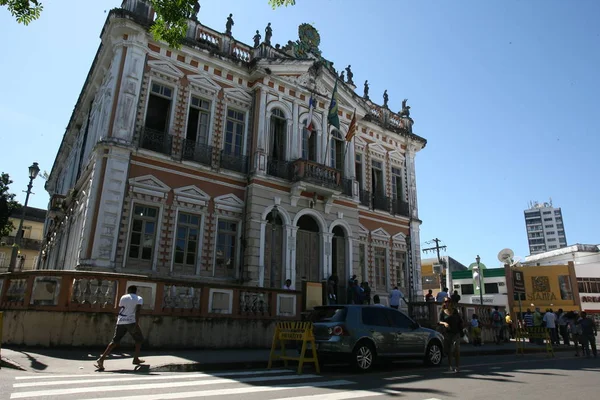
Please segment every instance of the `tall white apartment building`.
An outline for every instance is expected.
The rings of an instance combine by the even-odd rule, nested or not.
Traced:
[[[567,243],[561,209],[553,207],[551,199],[550,202],[539,203],[536,201],[529,203],[530,208],[524,211],[529,248],[531,255],[566,247]]]

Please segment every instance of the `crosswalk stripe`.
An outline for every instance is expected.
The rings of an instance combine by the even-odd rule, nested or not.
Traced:
[[[11,399],[16,398],[36,397],[58,395],[62,395],[95,392],[124,391],[154,389],[173,388],[191,386],[199,386],[217,384],[256,382],[284,380],[291,380],[311,378],[319,378],[319,375],[314,375],[308,374],[306,375],[295,375],[256,377],[236,379],[227,379],[223,378],[219,379],[186,381],[182,382],[166,382],[151,384],[139,384],[120,386],[106,386],[84,387],[68,388],[47,390],[24,392],[19,392],[11,394]]]
[[[320,381],[308,382],[301,384],[295,384],[272,386],[261,386],[237,388],[209,390],[200,392],[199,391],[172,393],[167,393],[151,395],[146,394],[142,395],[128,396],[122,396],[110,398],[84,399],[87,400],[164,400],[207,397],[243,394],[277,391],[292,389],[298,390],[319,387],[332,387],[353,384],[356,382],[344,380],[335,380],[333,381]]]
[[[251,375],[257,375],[265,373],[283,373],[293,371],[289,369],[280,369],[278,370],[247,371],[235,372],[223,372],[211,374],[199,373],[195,372],[189,373],[178,373],[178,375],[185,375],[189,376],[194,375],[221,376]],[[74,378],[78,377],[82,378],[92,376],[98,376],[98,373],[91,374],[87,374],[82,373],[82,374],[57,375],[47,374],[43,375],[23,376],[15,377],[16,380],[26,380],[49,379],[55,379]],[[119,376],[139,376],[142,374],[133,372],[131,373],[123,374],[119,373]],[[110,371],[105,372],[110,374]]]
[[[43,386],[51,386],[72,384],[93,383],[120,382],[131,381],[160,380],[170,380],[185,379],[205,377],[247,376],[251,375],[272,374],[291,373],[294,371],[288,370],[265,370],[261,371],[253,371],[231,372],[217,373],[213,374],[199,373],[180,375],[168,375],[164,376],[154,375],[150,376],[130,375],[127,377],[101,377],[98,375],[81,375],[87,379],[48,381],[17,383],[13,384],[14,388],[34,387]]]
[[[311,395],[292,397],[288,397],[276,399],[271,400],[341,400],[357,398],[376,396],[380,396],[386,393],[367,391],[360,390],[358,391],[348,391],[332,393],[321,394]]]

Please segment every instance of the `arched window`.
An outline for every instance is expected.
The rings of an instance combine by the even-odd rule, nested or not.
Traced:
[[[317,156],[317,139],[318,133],[316,129],[312,127],[310,130],[306,128],[306,120],[304,120],[302,124],[302,159],[307,160],[313,161],[317,161],[316,154]]]
[[[287,126],[287,121],[282,110],[278,109],[273,109],[270,122],[270,158],[274,161],[283,161],[286,159],[285,148],[285,141]]]
[[[344,157],[345,155],[344,150],[344,146],[345,142],[342,135],[339,131],[335,130],[331,133],[330,148],[330,166],[338,170],[343,170],[344,164]]]

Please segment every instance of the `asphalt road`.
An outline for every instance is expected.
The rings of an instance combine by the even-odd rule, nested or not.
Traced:
[[[595,398],[600,368],[600,359],[582,359],[566,353],[558,353],[556,358],[550,359],[543,355],[483,357],[465,358],[460,374],[449,373],[446,368],[426,368],[417,363],[386,364],[367,374],[358,374],[348,367],[326,366],[319,375],[307,369],[303,375],[297,375],[292,371],[279,369],[269,370],[228,371],[209,374],[197,373],[155,373],[127,370],[89,374],[61,375],[22,372],[2,368],[0,375],[0,399],[97,399],[132,400],[187,399],[242,400],[324,400],[400,398],[409,400],[482,399],[526,399]]]

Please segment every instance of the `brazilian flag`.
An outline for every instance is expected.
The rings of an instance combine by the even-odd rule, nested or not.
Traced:
[[[327,119],[329,124],[333,126],[337,129],[340,130],[340,125],[338,113],[338,104],[337,83],[337,79],[336,79],[332,94],[332,96]]]

